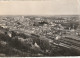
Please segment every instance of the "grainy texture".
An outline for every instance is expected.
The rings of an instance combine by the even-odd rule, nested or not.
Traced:
[[[26,57],[31,57],[38,56],[36,57],[47,56],[80,56],[80,29],[79,31],[80,27],[80,20],[79,15],[68,15],[64,16],[66,15],[56,16],[18,16],[14,15],[16,16],[0,16],[0,57],[8,56],[11,57],[16,57],[14,56],[19,57],[21,56]]]

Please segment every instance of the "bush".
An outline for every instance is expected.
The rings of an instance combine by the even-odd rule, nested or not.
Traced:
[[[41,49],[45,51],[45,50],[50,49],[50,44],[48,39],[44,38],[34,38],[34,42],[35,42],[39,45]]]

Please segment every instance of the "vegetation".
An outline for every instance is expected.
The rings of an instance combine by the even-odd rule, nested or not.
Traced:
[[[67,17],[69,20],[70,18],[70,20],[62,23],[62,22],[57,23],[55,22],[54,24],[54,20],[65,20],[66,17],[58,18],[54,17],[41,17],[37,19],[35,18],[37,17],[31,16],[33,17],[28,16],[24,16],[24,18],[22,17],[19,18],[19,21],[16,17],[12,18],[14,17],[10,17],[2,18],[2,22],[1,20],[0,22],[5,23],[2,25],[5,25],[9,28],[4,28],[1,24],[0,29],[0,55],[1,57],[4,56],[2,57],[7,56],[18,56],[16,57],[20,56],[27,57],[25,56],[30,57],[39,56],[37,57],[44,56],[73,56],[80,55],[80,52],[78,50],[71,48],[67,48],[63,46],[60,46],[59,43],[62,43],[58,41],[62,39],[62,38],[64,39],[66,38],[61,36],[66,35],[64,36],[68,35],[68,31],[69,33],[69,35],[75,36],[71,34],[75,34],[75,32],[71,33],[70,32],[71,29],[74,29],[76,31],[79,25],[79,22],[73,21],[72,20],[73,19],[75,19],[71,17]],[[70,41],[73,39],[72,37]],[[63,27],[63,29],[60,28]],[[70,31],[69,29],[70,27]],[[57,37],[57,41],[56,39]],[[21,18],[23,19],[20,19]]]

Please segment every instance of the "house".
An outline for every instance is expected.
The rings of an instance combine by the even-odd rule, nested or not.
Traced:
[[[58,24],[54,26],[54,29],[59,30],[63,30],[65,28],[60,24]]]
[[[7,24],[0,24],[1,27],[3,28],[7,28],[9,27],[5,25]]]

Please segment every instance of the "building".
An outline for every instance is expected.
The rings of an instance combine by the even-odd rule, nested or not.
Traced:
[[[68,21],[64,19],[53,19],[53,22],[58,23],[66,23]]]

